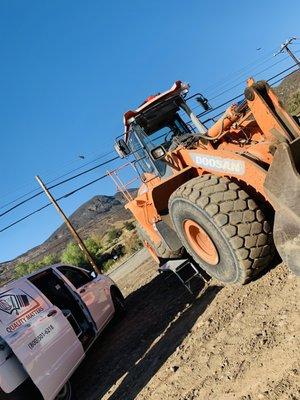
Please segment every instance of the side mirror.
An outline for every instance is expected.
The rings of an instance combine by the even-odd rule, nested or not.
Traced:
[[[203,95],[199,93],[199,94],[196,98],[196,100],[201,107],[205,110],[203,111],[207,111],[211,109],[212,109],[211,105],[209,104],[208,99],[203,96]]]
[[[90,274],[91,278],[95,279],[97,277],[97,273],[95,271],[91,271]]]
[[[152,150],[151,151],[151,155],[154,160],[156,160],[164,158],[166,154],[166,151],[163,146],[159,146],[157,147]]]
[[[130,155],[131,152],[128,146],[124,140],[123,139],[119,139],[115,144],[114,147],[116,151],[120,157],[120,158],[124,158],[129,155]]]

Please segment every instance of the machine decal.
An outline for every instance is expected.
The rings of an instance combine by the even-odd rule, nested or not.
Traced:
[[[6,324],[6,331],[10,333],[16,330],[17,328],[26,323],[32,318],[44,310],[40,303],[27,293],[20,289],[16,288],[3,293],[0,296],[0,310],[1,318],[2,322]]]
[[[243,175],[245,172],[245,165],[244,161],[235,159],[218,157],[219,156],[206,155],[194,153],[190,153],[192,160],[198,165],[205,168],[222,172],[226,172],[231,173],[237,175]]]

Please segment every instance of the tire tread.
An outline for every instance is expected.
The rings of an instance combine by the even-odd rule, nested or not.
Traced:
[[[274,250],[271,225],[258,205],[238,184],[225,177],[220,177],[206,173],[205,175],[194,178],[180,186],[171,196],[169,200],[169,210],[171,210],[173,202],[179,199],[185,199],[195,204],[206,212],[230,243],[239,262],[240,271],[236,283],[247,283],[265,267],[273,259]]]

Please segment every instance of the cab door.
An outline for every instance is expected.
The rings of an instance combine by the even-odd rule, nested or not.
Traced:
[[[26,280],[22,280],[14,286],[6,287],[4,291],[0,292],[0,335],[10,347],[21,363],[26,371],[42,394],[45,400],[53,400],[63,385],[69,378],[73,371],[80,362],[84,356],[84,350],[72,327],[59,308],[51,304],[33,285]]]
[[[114,312],[113,304],[110,300],[110,296],[109,291],[101,275],[93,276],[89,272],[79,268],[70,266],[60,266],[56,269],[70,282],[74,289],[86,306],[96,325],[98,331],[104,328],[104,327]]]

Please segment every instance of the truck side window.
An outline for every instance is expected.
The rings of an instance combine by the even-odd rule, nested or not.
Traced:
[[[58,267],[58,269],[73,285],[76,289],[77,289],[92,281],[93,279],[87,272],[67,266],[61,266],[63,267]]]

